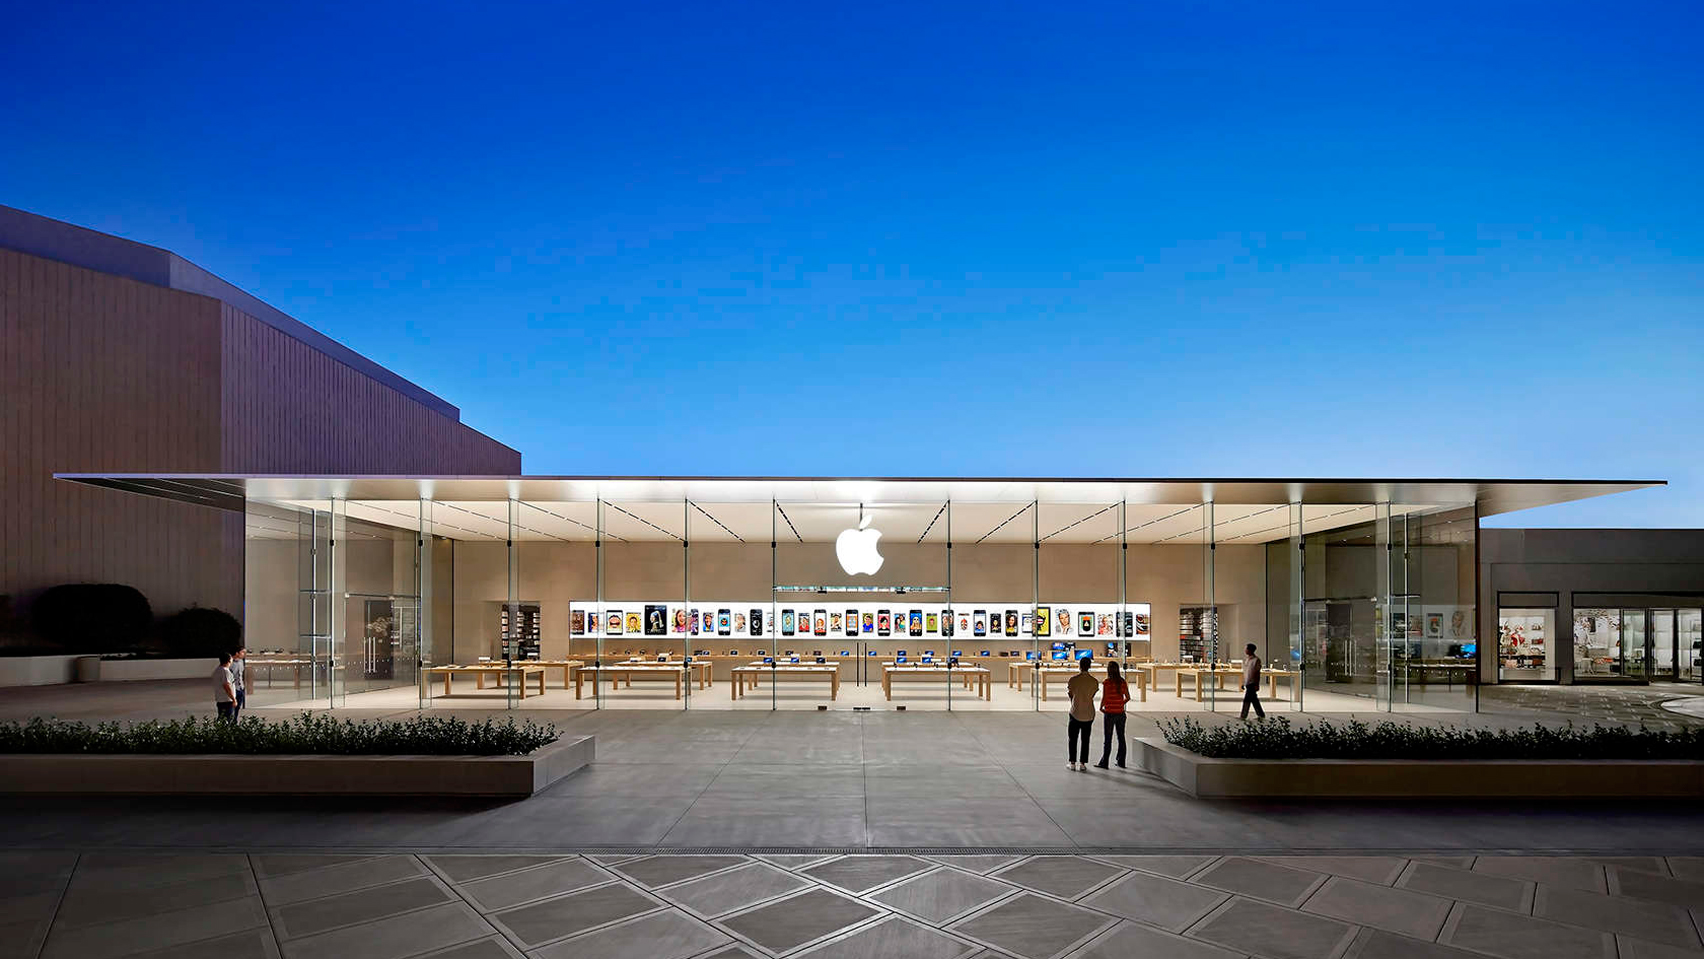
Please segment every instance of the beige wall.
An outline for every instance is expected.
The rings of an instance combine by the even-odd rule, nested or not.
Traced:
[[[244,641],[251,651],[268,650],[298,651],[299,626],[298,621],[298,543],[293,540],[254,539],[246,540],[244,615]]]
[[[684,570],[680,543],[605,544],[603,593],[606,603],[665,601],[689,596],[733,603],[766,602],[771,592],[769,544],[716,544],[691,547],[689,577]],[[1127,601],[1152,605],[1152,653],[1162,659],[1176,656],[1180,607],[1204,602],[1204,556],[1200,546],[1132,545],[1127,552]],[[544,656],[567,655],[569,603],[597,598],[596,550],[589,544],[520,543],[518,600],[541,603]],[[454,602],[455,657],[461,661],[498,652],[498,610],[507,597],[508,560],[504,543],[457,542],[454,548]],[[1035,549],[1027,544],[956,545],[952,551],[953,602],[1027,604],[1036,587]],[[1215,585],[1224,649],[1266,641],[1265,554],[1261,546],[1221,546],[1214,551]],[[1117,603],[1118,546],[1062,545],[1042,547],[1040,559],[1041,600],[1046,603]],[[831,544],[795,544],[775,548],[776,579],[795,585],[839,585],[859,581],[840,570]],[[938,545],[883,544],[884,566],[874,580],[886,584],[931,585],[946,581],[946,550]]]

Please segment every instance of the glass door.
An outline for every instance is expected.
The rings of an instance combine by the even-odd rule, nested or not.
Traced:
[[[1627,609],[1621,611],[1621,629],[1618,655],[1622,677],[1642,680],[1646,678],[1646,654],[1649,631],[1649,611],[1641,609]]]
[[[1704,641],[1704,610],[1694,608],[1677,610],[1677,656],[1679,663],[1679,679],[1689,682],[1704,682],[1704,652],[1700,646]]]
[[[1672,680],[1676,678],[1677,642],[1675,609],[1654,609],[1649,611],[1649,649],[1648,668],[1650,680]]]

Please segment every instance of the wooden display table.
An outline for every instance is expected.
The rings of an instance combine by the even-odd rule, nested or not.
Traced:
[[[1141,664],[1143,668],[1150,676],[1149,687],[1152,691],[1158,691],[1158,677],[1162,671],[1173,671],[1185,669],[1201,668],[1202,664],[1173,662],[1149,662]]]
[[[520,699],[526,698],[526,682],[528,677],[536,673],[538,677],[538,695],[545,694],[546,668],[529,662],[518,662],[510,664],[496,663],[470,665],[447,665],[427,668],[427,674],[442,674],[444,679],[444,696],[452,695],[452,679],[459,674],[470,674],[475,677],[477,689],[484,689],[484,676],[491,675],[498,677],[497,686],[501,687],[501,677],[510,674],[518,676],[520,681],[517,685]]]
[[[549,660],[538,660],[531,659],[523,661],[530,665],[536,665],[552,669],[557,668],[562,668],[562,689],[568,690],[573,671],[585,665],[584,661],[577,659]]]
[[[1201,666],[1191,666],[1179,668],[1174,675],[1174,692],[1180,699],[1183,694],[1183,681],[1186,676],[1190,677],[1196,703],[1203,701],[1204,676],[1214,675],[1216,689],[1225,689],[1225,676],[1235,676],[1240,677],[1243,671],[1241,666],[1227,666],[1212,668]],[[1294,672],[1281,669],[1262,669],[1262,677],[1268,687],[1268,700],[1276,700],[1276,683],[1281,676],[1290,682],[1292,694],[1294,693]]]
[[[278,667],[294,667],[294,687],[300,690],[302,679],[302,668],[306,666],[312,668],[315,660],[308,658],[246,657],[243,661],[246,675],[247,667],[258,667],[267,669],[266,682],[269,688],[272,684],[272,669]]]
[[[592,680],[594,698],[598,695],[599,676],[609,676],[613,686],[619,688],[625,679],[625,686],[630,689],[634,678],[672,680],[674,684],[674,699],[681,699],[684,680],[690,675],[700,678],[700,688],[708,688],[710,663],[691,663],[627,662],[601,666],[581,666],[575,672],[575,699],[583,698],[585,677],[589,674]]]
[[[672,666],[684,668],[690,676],[697,680],[698,689],[707,689],[711,685],[713,664],[703,657],[696,657],[689,663],[673,658],[663,661],[635,658],[620,661],[613,665],[641,665]]]
[[[731,698],[737,700],[743,696],[747,688],[756,689],[761,678],[768,675],[773,685],[784,679],[793,680],[806,680],[825,677],[830,683],[831,700],[837,699],[840,680],[838,663],[763,664],[759,663],[733,668],[730,677]]]
[[[1041,666],[1037,671],[1040,699],[1044,701],[1048,699],[1048,688],[1051,681],[1060,680],[1067,682],[1082,671],[1075,665],[1052,666]],[[1132,666],[1124,669],[1127,685],[1130,678],[1129,673],[1136,673],[1134,686],[1138,691],[1139,702],[1147,702],[1147,679],[1145,666]],[[1088,674],[1095,677],[1103,684],[1107,675],[1103,666],[1091,666]]]
[[[946,680],[957,677],[966,689],[974,687],[978,696],[986,700],[991,700],[992,688],[991,671],[981,666],[957,666],[913,664],[884,664],[882,682],[885,699],[892,701],[892,683],[896,676],[921,676]]]

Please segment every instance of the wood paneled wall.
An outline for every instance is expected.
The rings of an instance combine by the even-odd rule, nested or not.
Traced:
[[[15,610],[42,588],[62,582],[121,582],[141,588],[160,615],[194,603],[238,611],[243,607],[243,517],[184,504],[55,481],[54,472],[194,473],[519,474],[521,454],[216,299],[136,281],[0,248],[0,553],[0,594],[12,596]]]
[[[246,474],[287,473],[454,475],[515,475],[521,471],[521,454],[375,380],[227,304],[220,304],[223,343],[222,472]]]
[[[227,568],[224,515],[207,509],[56,481],[53,472],[216,472],[219,462],[219,302],[24,254],[0,249],[0,443],[0,594],[12,595],[15,609],[38,589],[64,582],[121,582],[140,588],[161,614],[195,602],[231,609],[240,607],[240,573],[234,580]]]

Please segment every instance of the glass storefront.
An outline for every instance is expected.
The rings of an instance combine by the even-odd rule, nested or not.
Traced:
[[[1067,710],[1066,682],[1086,657],[1098,679],[1115,660],[1133,688],[1132,710],[1239,710],[1242,650],[1251,643],[1267,665],[1259,694],[1267,711],[1471,711],[1478,665],[1473,555],[1477,523],[1472,507],[1381,503],[1134,502],[1089,484],[1070,499],[985,497],[980,482],[825,481],[814,497],[751,497],[741,481],[702,481],[710,495],[674,496],[666,481],[619,483],[620,495],[600,496],[591,482],[539,499],[445,479],[421,483],[417,499],[249,495],[246,622],[263,701],[339,707],[745,709]],[[1669,668],[1679,674],[1698,670],[1696,611],[1669,611]]]
[[[1574,673],[1575,682],[1699,682],[1704,681],[1701,659],[1704,636],[1700,636],[1704,610],[1694,607],[1590,607],[1575,607],[1573,629],[1575,650]]]
[[[1550,682],[1556,680],[1556,662],[1554,656],[1556,638],[1554,609],[1503,607],[1498,609],[1498,656],[1499,680],[1503,682]]]

